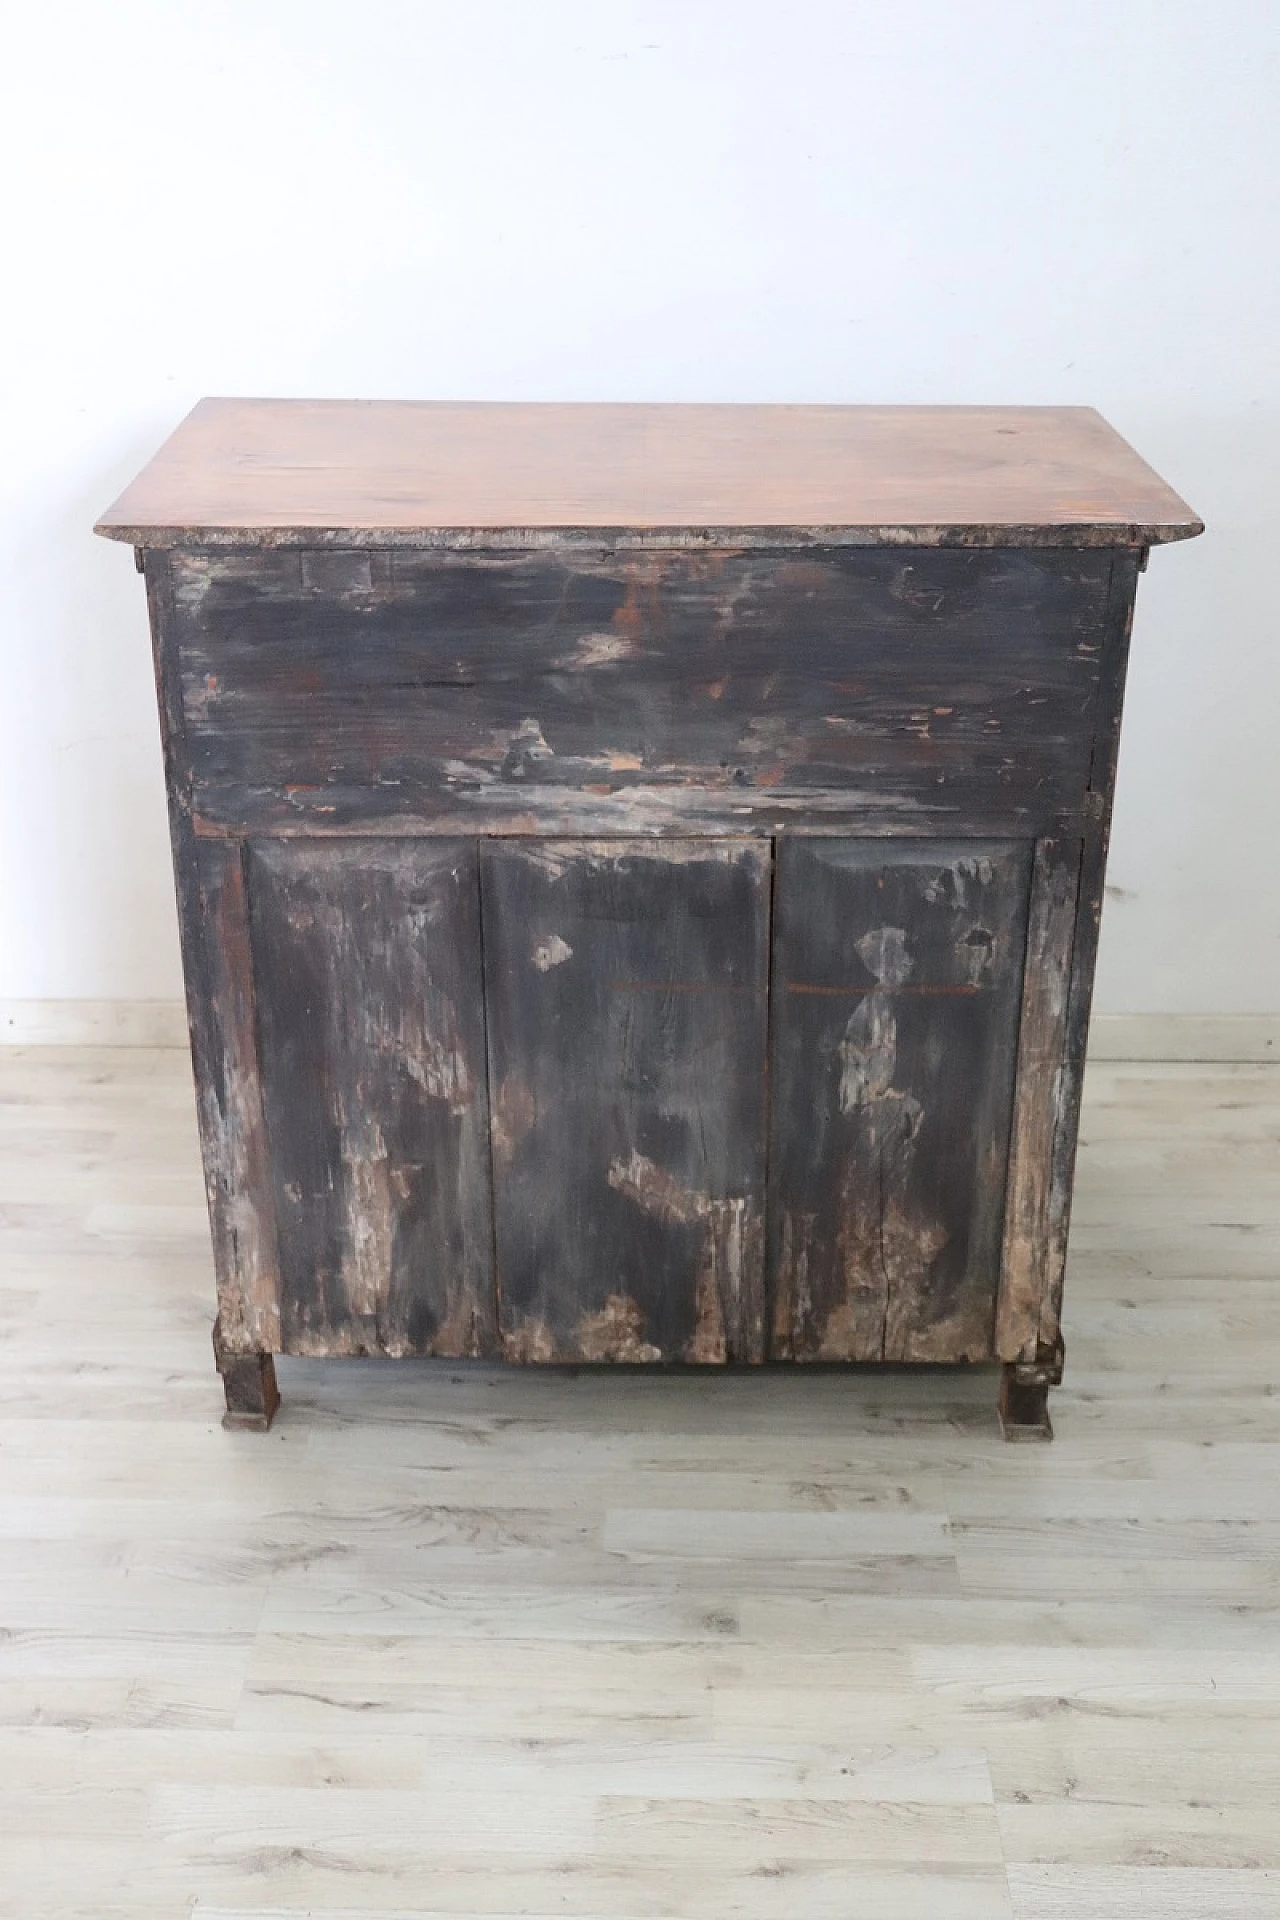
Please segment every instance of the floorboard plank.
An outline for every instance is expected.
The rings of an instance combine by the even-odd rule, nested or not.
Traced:
[[[213,1295],[188,1068],[180,1053],[62,1048],[0,1051],[0,1906],[32,1920],[302,1920],[491,1920],[520,1913],[549,1920],[844,1920],[851,1911],[905,1920],[1264,1920],[1280,1903],[1275,1735],[1280,1679],[1280,1066],[1096,1062],[1089,1072],[1066,1304],[1067,1379],[1054,1396],[1055,1445],[1011,1450],[995,1434],[991,1370],[686,1374],[408,1362],[282,1362],[283,1408],[269,1436],[224,1433],[208,1341]]]

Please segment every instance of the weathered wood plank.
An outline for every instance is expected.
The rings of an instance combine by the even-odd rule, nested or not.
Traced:
[[[476,851],[473,843],[255,843],[249,866],[260,1025],[283,1284],[281,1344],[287,1352],[482,1355],[496,1351],[487,1104]]]
[[[1036,845],[1032,878],[999,1298],[997,1307],[995,1353],[1002,1361],[1035,1361],[1039,1337],[1041,1305],[1046,1289],[1054,1144],[1059,1122],[1074,930],[1082,850],[1080,841],[1043,840]]]
[[[195,1073],[218,1288],[219,1337],[226,1351],[258,1352],[279,1350],[282,1298],[278,1229],[271,1183],[271,1156],[264,1116],[264,1092],[256,1029],[257,1006],[246,892],[244,847],[238,843],[194,842],[189,853],[190,871],[179,892],[190,896],[184,911]]]
[[[770,1172],[770,1279],[773,1355],[800,1360],[976,1360],[991,1356],[1030,865],[1030,848],[983,842],[907,846],[795,839],[778,845],[775,905]]]
[[[849,832],[869,821],[971,833],[977,821],[1026,838],[1080,812],[1087,780],[1109,557],[1100,554],[831,551],[809,554],[535,555],[185,552],[174,559],[184,727],[195,810],[205,830],[330,831],[405,822],[431,831],[561,833],[602,821],[609,832],[763,832],[840,821]]]
[[[638,844],[625,842],[487,843],[482,851],[484,937],[493,1109],[496,1240],[503,1349],[511,1358],[536,1360],[759,1360],[763,1353],[764,1111],[771,848],[758,842]]]
[[[1061,1312],[1080,1110],[1119,749],[1122,713],[1137,583],[1143,556],[1117,553],[1112,559],[1106,635],[1090,781],[1089,829],[1085,837],[1073,944],[1072,969],[1049,1210],[1045,1284],[1040,1315],[1039,1343],[1046,1351],[1061,1346]]]
[[[268,1140],[265,1129],[243,849],[239,841],[201,842],[193,832],[177,657],[167,642],[173,623],[170,556],[148,555],[146,574],[169,801],[169,815],[197,1109],[217,1287],[219,1344],[223,1353],[250,1355],[277,1350],[280,1342],[280,1279]]]

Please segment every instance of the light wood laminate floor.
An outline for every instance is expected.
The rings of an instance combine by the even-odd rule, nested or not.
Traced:
[[[996,1437],[993,1374],[651,1376],[354,1363],[281,1363],[284,1408],[270,1436],[224,1433],[209,1346],[212,1285],[187,1062],[175,1052],[0,1051],[0,1912],[27,1920],[361,1914],[797,1920],[1226,1920],[1280,1911],[1280,1067],[1097,1065],[1089,1079],[1067,1310],[1068,1382],[1053,1398],[1056,1444],[1008,1448]]]

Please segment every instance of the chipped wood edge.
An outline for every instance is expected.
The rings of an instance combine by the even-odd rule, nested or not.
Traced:
[[[146,551],[188,547],[260,549],[299,548],[410,548],[467,551],[700,550],[711,548],[761,550],[824,546],[856,547],[901,546],[976,548],[1139,548],[1194,538],[1205,530],[1199,519],[1158,523],[1079,522],[1018,524],[934,522],[844,525],[640,526],[581,525],[474,527],[190,524],[149,525],[115,521],[108,515],[94,525],[94,534]]]
[[[1036,843],[1031,885],[1000,1277],[997,1299],[994,1345],[996,1357],[1004,1361],[1034,1361],[1046,1278],[1054,1144],[1059,1120],[1075,921],[1082,852],[1082,842],[1044,839]]]

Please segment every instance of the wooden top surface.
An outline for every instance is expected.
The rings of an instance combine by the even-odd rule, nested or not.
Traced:
[[[1195,514],[1092,409],[1045,407],[916,407],[538,404],[206,399],[198,405],[99,522],[96,532],[137,545],[282,545],[553,546],[577,540],[616,545],[765,545],[782,543],[1010,545],[1144,545],[1193,536],[1203,528]]]

